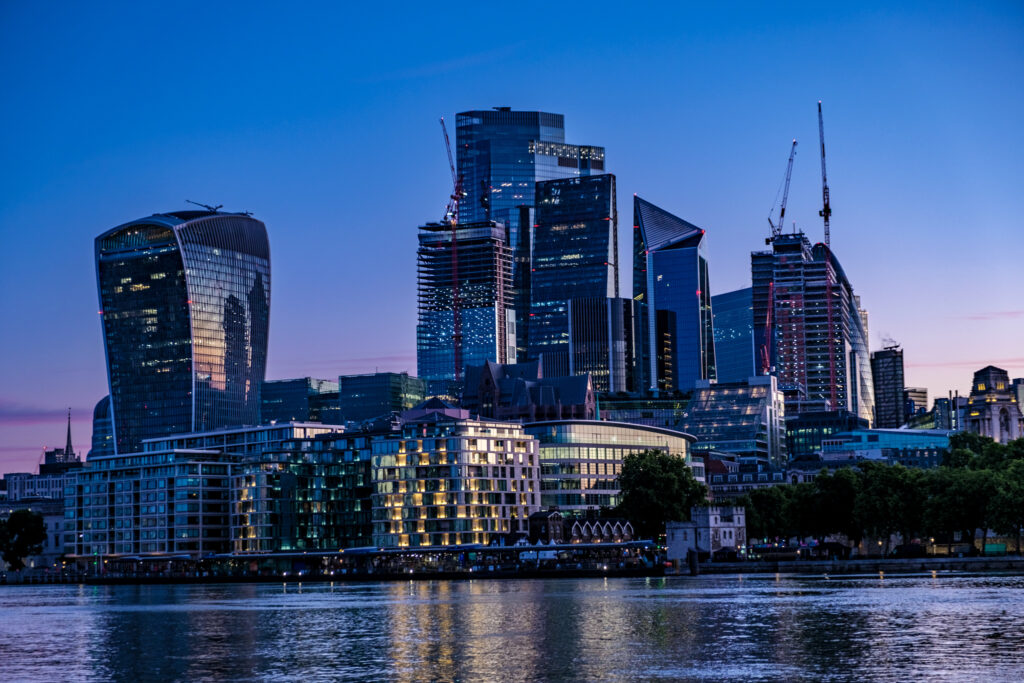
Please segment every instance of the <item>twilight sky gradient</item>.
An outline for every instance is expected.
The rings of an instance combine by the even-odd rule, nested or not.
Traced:
[[[441,217],[450,183],[437,117],[497,105],[565,113],[568,142],[606,146],[609,170],[618,176],[623,252],[627,260],[633,192],[708,230],[713,294],[749,284],[749,251],[761,248],[793,136],[800,140],[788,215],[817,242],[821,237],[816,101],[823,99],[833,211],[833,247],[869,312],[872,349],[890,335],[905,345],[908,384],[926,386],[932,395],[968,388],[972,372],[991,362],[1024,377],[1024,302],[1021,285],[1024,239],[1024,5],[1008,2],[973,6],[831,7],[829,2],[769,9],[758,2],[714,12],[593,2],[571,9],[567,3],[389,6],[372,3],[1,3],[0,62],[4,94],[0,115],[0,321],[0,472],[33,470],[43,446],[62,445],[64,407],[73,407],[76,451],[88,451],[93,403],[107,392],[93,260],[93,237],[112,226],[153,213],[184,208],[185,198],[252,212],[269,226],[272,252],[272,307],[268,378],[415,369],[415,226]]]

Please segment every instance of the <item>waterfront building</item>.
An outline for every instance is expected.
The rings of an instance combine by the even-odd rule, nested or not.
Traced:
[[[536,183],[536,220],[533,227],[528,344],[527,357],[542,360],[549,376],[562,376],[570,374],[569,347],[569,301],[578,298],[609,298],[618,296],[618,250],[615,176],[607,174]]]
[[[267,424],[293,422],[317,422],[329,424],[340,424],[340,412],[338,408],[338,382],[310,377],[293,379],[271,380],[262,383],[260,394],[261,405],[260,412],[260,424]]]
[[[685,461],[698,481],[704,482],[703,462],[693,459],[690,451],[695,437],[675,430],[640,425],[590,420],[558,420],[525,424],[525,431],[539,442],[541,506],[545,508],[556,506],[564,513],[578,515],[605,507],[615,507],[620,501],[618,479],[626,455],[649,450],[658,450]]]
[[[373,443],[373,539],[376,546],[411,548],[468,545],[501,545],[528,534],[528,517],[540,509],[539,469],[536,440],[527,435],[520,424],[470,417],[469,411],[455,408],[435,398],[404,414],[402,433]]]
[[[893,345],[871,353],[871,362],[875,403],[875,416],[874,425],[880,429],[897,428],[905,423],[906,417],[904,391],[904,359],[902,350],[899,346]]]
[[[873,460],[917,468],[931,468],[941,466],[944,455],[949,451],[950,437],[955,431],[943,429],[858,429],[831,435],[821,441],[821,457],[823,461],[848,461]]]
[[[596,412],[596,398],[589,374],[566,377],[547,378],[542,376],[542,365],[539,360],[507,365],[498,364],[487,361],[479,366],[468,366],[460,405],[473,414],[493,419],[526,422],[557,419],[594,419]]]
[[[362,422],[394,413],[401,413],[414,407],[426,399],[427,393],[426,382],[422,379],[411,376],[406,372],[379,372],[371,374],[345,375],[339,377],[339,395],[341,419],[344,423]]]
[[[711,299],[706,248],[705,231],[640,198],[634,196],[633,295],[645,317],[642,327],[641,387],[653,391],[690,390],[698,379],[716,379],[716,366]]]
[[[505,228],[499,223],[490,222],[464,223],[458,225],[453,246],[451,225],[432,222],[421,227],[419,232],[417,354],[418,376],[427,382],[429,394],[448,393],[449,384],[461,381],[465,365],[481,365],[486,361],[511,364],[516,361],[515,341],[516,337],[512,290],[512,256],[506,241]],[[455,328],[455,296],[452,285],[457,275],[460,333]]]
[[[716,376],[718,382],[730,382],[743,381],[752,376],[763,373],[755,357],[753,329],[752,287],[741,289],[712,296],[711,303],[713,314],[713,323]]]
[[[848,410],[869,421],[874,419],[874,391],[864,317],[856,302],[852,286],[835,255],[822,244],[811,245],[803,233],[781,235],[772,240],[772,250],[751,253],[755,343],[756,351],[770,359],[769,365],[786,397],[787,415],[834,410]]]
[[[974,373],[971,392],[969,397],[965,425],[965,430],[992,438],[1001,444],[1024,436],[1024,421],[1014,386],[1010,382],[1008,374],[1005,370],[990,365]]]
[[[687,408],[692,397],[692,392],[683,393],[675,392],[657,396],[640,394],[606,393],[598,394],[598,419],[633,424],[677,429],[685,417]]]
[[[905,413],[908,419],[914,416],[919,416],[928,412],[928,393],[927,388],[915,387],[906,387],[903,392],[903,400],[905,407]]]
[[[108,394],[98,401],[94,409],[92,425],[91,446],[86,459],[114,454],[113,439],[113,428],[110,413],[110,398]]]
[[[819,455],[823,439],[835,434],[860,429],[867,429],[871,426],[867,419],[845,410],[837,411],[820,411],[803,413],[787,418],[786,423],[787,441],[790,461],[803,461]]]
[[[529,544],[557,545],[587,543],[622,543],[632,541],[634,537],[634,531],[631,523],[627,520],[620,518],[599,517],[595,514],[589,514],[583,517],[562,513],[557,507],[531,514],[529,520]]]
[[[635,329],[637,324],[633,299],[600,297],[588,298],[576,298],[568,300],[568,372],[570,376],[589,374],[592,378],[594,389],[599,392],[633,392],[639,390],[635,383],[636,361]]]
[[[695,552],[701,560],[710,557],[717,559],[736,559],[737,555],[743,551],[746,541],[745,508],[740,506],[722,505],[706,505],[691,508],[691,521],[671,521],[666,523],[667,559],[678,567],[685,566],[689,553]]]
[[[716,383],[705,380],[698,381],[691,401],[681,424],[681,430],[694,436],[697,440],[692,449],[699,453],[713,451],[732,454],[739,458],[763,458],[773,465],[783,466],[787,460],[784,398],[773,375],[747,378],[744,382]]]
[[[534,214],[536,183],[543,181],[584,176],[605,171],[605,151],[603,147],[572,145],[565,142],[564,115],[544,112],[513,111],[508,106],[491,109],[460,112],[456,117],[456,162],[458,172],[463,179],[464,196],[460,204],[460,219],[464,222],[498,221],[507,229],[506,243],[511,251],[514,267],[510,308],[514,309],[517,334],[517,360],[525,360],[528,341],[531,262],[531,236]]]
[[[270,296],[269,245],[265,225],[247,214],[210,211],[180,211],[150,216],[115,227],[96,238],[95,249],[102,326],[106,355],[115,453],[138,452],[144,439],[178,433],[258,423],[259,389],[265,374]]]

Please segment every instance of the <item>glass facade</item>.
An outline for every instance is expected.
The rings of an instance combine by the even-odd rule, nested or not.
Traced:
[[[889,347],[872,353],[871,357],[875,402],[875,417],[874,426],[881,429],[896,428],[904,424],[906,417],[904,407],[904,369],[903,350],[897,347]]]
[[[574,298],[569,300],[569,375],[576,375],[588,373],[592,376],[594,391],[611,392],[634,392],[639,388],[634,384],[636,357],[634,337],[635,323],[635,307],[632,299],[598,297],[594,298]]]
[[[699,482],[704,480],[703,464],[692,460],[690,453],[693,436],[672,430],[631,424],[594,421],[553,421],[527,424],[524,431],[539,441],[541,472],[541,505],[545,508],[556,505],[563,513],[583,514],[588,509],[595,510],[603,506],[614,507],[621,501],[617,480],[626,455],[652,449],[685,459]]]
[[[763,458],[773,465],[782,466],[787,460],[784,400],[773,376],[764,376],[733,383],[721,383],[699,382],[680,428],[698,439],[693,450],[731,453],[743,458]]]
[[[426,381],[406,373],[385,373],[339,376],[339,399],[342,419],[348,422],[359,422],[410,409],[422,402],[426,397]]]
[[[109,380],[115,453],[137,452],[144,438],[235,425],[257,424],[259,411],[259,388],[265,373],[270,293],[269,245],[264,224],[246,215],[190,211],[156,215],[114,228],[96,239],[97,276]]]
[[[787,443],[790,461],[813,459],[820,453],[822,441],[837,433],[869,428],[871,424],[867,420],[845,410],[833,411],[810,412],[786,418]]]
[[[760,373],[755,369],[752,288],[741,289],[713,296],[712,301],[715,349],[716,377],[719,382],[739,382]]]
[[[86,458],[99,457],[113,454],[113,431],[110,413],[110,399],[109,395],[101,399],[96,405],[94,409],[92,433],[92,446]]]
[[[716,379],[714,328],[705,242],[705,231],[638,197],[634,197],[634,299],[643,304],[641,310],[645,316],[643,354],[643,383],[649,390],[674,391],[691,389],[697,380]]]
[[[532,245],[533,251],[531,276],[528,357],[535,358],[554,353],[566,355],[566,362],[561,364],[568,370],[569,332],[568,300],[578,298],[605,298],[618,296],[616,187],[614,175],[606,174],[584,178],[550,181],[537,184],[537,208]],[[549,374],[546,363],[545,374]]]
[[[339,424],[338,397],[338,383],[334,381],[309,377],[292,379],[267,381],[262,383],[260,394],[260,424],[295,422],[320,422],[328,424]]]

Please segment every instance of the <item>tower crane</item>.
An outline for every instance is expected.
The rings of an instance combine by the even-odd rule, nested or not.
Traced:
[[[784,227],[784,220],[787,204],[794,159],[797,146],[797,140],[793,139],[792,146],[787,165],[779,215],[777,223],[773,223],[769,213],[768,221],[771,227],[771,238],[768,242],[781,235]]]
[[[827,313],[828,344],[830,377],[830,409],[837,410],[836,361],[835,350],[836,343],[833,316],[832,294],[833,286],[833,272],[830,245],[830,220],[831,212],[829,190],[826,171],[825,144],[822,108],[822,103],[819,99],[818,104],[819,138],[820,142],[823,207],[818,214],[823,218],[824,232]]]
[[[452,178],[453,189],[448,201],[442,221],[449,224],[451,229],[451,259],[453,334],[454,377],[456,382],[460,381],[462,370],[462,342],[461,305],[459,294],[457,231],[459,212],[459,206],[463,192],[463,178],[457,171],[451,149],[451,145],[444,118],[440,117],[440,121]]]

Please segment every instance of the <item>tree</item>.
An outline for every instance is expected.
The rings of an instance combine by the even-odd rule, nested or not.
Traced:
[[[747,534],[749,539],[775,539],[786,533],[789,525],[785,518],[785,513],[791,485],[785,484],[769,487],[753,489],[737,501],[737,505],[742,505],[746,510]]]
[[[845,535],[856,547],[863,539],[863,526],[856,514],[856,503],[861,487],[861,481],[857,472],[849,467],[843,467],[832,473],[824,471],[815,478],[814,483],[818,491],[818,512],[824,535],[835,534]]]
[[[998,533],[1016,537],[1016,551],[1019,555],[1021,551],[1021,529],[1024,525],[1024,460],[1013,459],[1004,470],[996,476],[996,493],[991,502],[991,520],[992,526]]]
[[[0,556],[12,571],[18,571],[25,567],[24,558],[41,553],[43,543],[46,539],[46,530],[42,515],[26,510],[17,510],[12,513],[7,520],[0,520]]]
[[[621,501],[615,512],[630,521],[640,536],[653,538],[664,534],[666,521],[681,521],[690,520],[690,508],[706,500],[706,487],[694,479],[692,472],[684,459],[656,450],[649,450],[639,453],[629,454],[624,458],[622,468],[618,479],[621,492]]]

